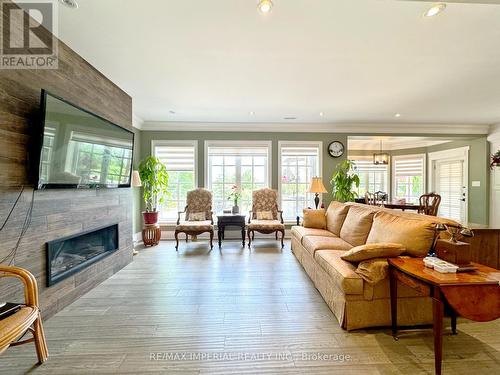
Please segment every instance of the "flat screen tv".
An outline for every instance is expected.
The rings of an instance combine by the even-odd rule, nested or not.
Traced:
[[[134,138],[134,133],[104,119],[43,90],[41,100],[41,111],[43,128],[38,169],[38,188],[101,188],[130,187]]]

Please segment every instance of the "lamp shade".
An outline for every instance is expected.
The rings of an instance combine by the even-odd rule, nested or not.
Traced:
[[[327,191],[322,181],[321,177],[313,177],[311,181],[311,184],[308,192],[311,193],[327,193]]]
[[[139,171],[135,170],[132,173],[132,184],[131,182],[132,187],[140,187],[142,186],[142,182],[139,173]]]

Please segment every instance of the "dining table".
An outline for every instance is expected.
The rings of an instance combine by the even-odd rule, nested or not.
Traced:
[[[407,203],[385,203],[384,202],[383,207],[391,209],[399,209],[403,211],[408,210],[413,210],[417,211],[420,209],[420,205],[419,204]]]

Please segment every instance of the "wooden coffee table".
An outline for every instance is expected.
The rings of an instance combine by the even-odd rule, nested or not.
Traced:
[[[418,258],[401,257],[388,259],[389,267],[392,325],[393,334],[396,339],[397,332],[397,285],[398,281],[418,291],[422,295],[431,297],[433,302],[433,322],[435,365],[435,371],[437,375],[441,374],[442,350],[443,318],[445,309],[451,314],[452,333],[456,333],[456,317],[460,316],[475,321],[484,322],[494,320],[500,317],[500,271],[480,264],[472,263],[478,270],[470,272],[447,274],[440,273],[425,266],[422,259]]]

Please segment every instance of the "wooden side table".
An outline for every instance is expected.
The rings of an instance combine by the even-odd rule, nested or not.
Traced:
[[[494,320],[500,317],[500,271],[480,264],[472,263],[477,269],[471,272],[443,274],[425,266],[421,258],[400,257],[388,259],[389,267],[392,331],[395,338],[397,334],[397,285],[398,281],[418,291],[423,295],[431,297],[433,304],[433,331],[434,337],[435,371],[437,375],[441,375],[442,349],[443,319],[445,309],[451,314],[451,324],[453,333],[456,333],[456,315],[475,321],[484,322]]]
[[[246,215],[234,214],[220,214],[222,215],[217,215],[218,219],[217,223],[218,229],[218,240],[219,248],[221,247],[224,237],[225,227],[239,227],[241,230],[242,242],[242,246],[245,247],[245,230],[246,226],[245,219]]]
[[[145,247],[146,246],[155,246],[159,244],[161,237],[161,229],[159,225],[160,224],[154,224],[150,225],[145,225],[142,231],[142,239]]]

